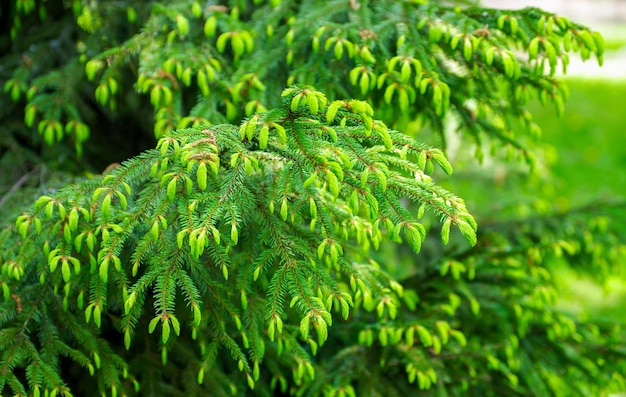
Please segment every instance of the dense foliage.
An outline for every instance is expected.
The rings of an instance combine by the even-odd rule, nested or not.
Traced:
[[[557,68],[567,69],[570,50],[602,60],[602,37],[564,18],[535,9],[504,11],[424,1],[263,1],[195,2],[71,1],[54,3],[14,0],[4,6],[0,72],[5,94],[0,97],[0,121],[3,125],[0,200],[0,282],[5,300],[0,304],[0,390],[18,395],[89,395],[95,393],[120,395],[413,395],[419,390],[428,395],[587,395],[626,389],[626,332],[618,319],[584,320],[559,308],[558,268],[566,267],[602,282],[623,271],[626,236],[624,202],[602,203],[566,213],[532,210],[494,214],[479,229],[463,200],[433,181],[453,171],[443,152],[416,139],[429,137],[445,149],[449,138],[461,139],[462,150],[482,159],[520,158],[535,168],[539,129],[525,107],[535,96],[562,112],[567,90],[555,76]]]

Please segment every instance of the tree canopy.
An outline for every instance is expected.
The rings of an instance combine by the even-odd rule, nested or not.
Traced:
[[[508,167],[545,172],[538,143],[542,134],[527,107],[536,98],[562,112],[568,93],[556,70],[566,71],[570,52],[602,62],[603,37],[568,19],[533,8],[507,11],[483,8],[471,2],[332,0],[326,2],[278,0],[199,2],[72,1],[60,3],[14,0],[4,5],[0,69],[4,92],[0,99],[2,132],[0,175],[0,282],[4,298],[0,305],[0,390],[18,395],[193,395],[391,396],[421,392],[427,395],[587,395],[626,389],[626,333],[619,319],[584,320],[560,308],[556,264],[603,282],[624,270],[624,202],[601,203],[563,213],[538,209],[498,212],[483,223],[454,191],[454,178],[446,152],[451,138],[479,162],[497,161]]]

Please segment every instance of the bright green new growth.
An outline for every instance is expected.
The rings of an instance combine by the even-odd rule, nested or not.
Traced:
[[[435,184],[428,175],[437,167],[452,172],[443,153],[384,126],[427,140],[431,129],[442,142],[458,127],[463,156],[468,152],[521,154],[532,166],[534,143],[540,132],[526,107],[534,97],[562,111],[568,90],[555,75],[558,66],[566,70],[571,52],[603,59],[601,35],[565,18],[532,8],[515,11],[453,6],[422,0],[253,0],[140,2],[104,0],[49,2],[14,0],[9,14],[11,42],[0,69],[5,94],[1,95],[0,190],[26,183],[20,191],[1,193],[0,242],[0,394],[36,395],[129,395],[392,396],[396,395],[583,396],[626,391],[626,331],[622,323],[597,313],[586,319],[563,309],[557,264],[605,283],[622,271],[626,237],[624,204],[606,205],[550,216],[540,210],[497,211],[482,220],[479,237],[462,201]],[[58,170],[83,175],[85,167],[99,169],[121,157],[118,136],[138,144],[142,138],[162,138],[157,146],[108,173],[69,186],[70,176],[58,173],[64,189],[55,192],[33,172],[63,158]],[[13,223],[14,203],[28,202],[45,195]],[[485,176],[461,170],[453,181],[472,180]],[[494,209],[489,202],[475,212]]]
[[[96,329],[120,329],[126,349],[132,349],[135,334],[154,333],[159,333],[163,364],[167,363],[168,350],[176,350],[176,335],[191,335],[203,357],[198,370],[199,383],[215,364],[218,349],[228,350],[254,389],[268,343],[274,349],[308,368],[303,342],[307,343],[313,354],[328,339],[334,311],[347,320],[354,306],[377,311],[379,318],[395,318],[403,290],[371,261],[369,251],[384,239],[408,242],[418,253],[427,230],[402,202],[405,198],[437,214],[447,224],[455,224],[473,246],[476,242],[476,224],[461,200],[433,183],[423,169],[433,161],[449,174],[451,167],[440,150],[425,146],[375,120],[369,104],[356,100],[328,102],[322,92],[294,87],[283,91],[284,107],[253,116],[240,126],[221,125],[181,130],[161,138],[156,148],[128,161],[108,175],[65,188],[54,196],[42,196],[31,211],[18,217],[15,230],[24,240],[8,252],[2,286],[7,300],[27,294],[30,287],[41,291],[34,300],[21,299],[22,307],[4,318],[4,332],[16,336],[9,349],[26,349],[24,354],[4,362],[5,368],[24,368],[30,375],[27,387],[54,390],[64,383],[54,375],[58,355],[65,355],[95,373],[103,387],[124,390],[123,380],[106,376],[123,368],[131,378],[137,376],[120,357],[113,354]],[[65,329],[69,332],[50,338],[53,354],[40,353],[30,339],[31,332],[60,332]],[[292,381],[298,384],[314,376],[312,370],[294,372]],[[3,379],[10,385],[20,381],[9,373]],[[464,341],[461,332],[455,331],[451,334]],[[31,320],[35,329],[25,328]]]
[[[71,80],[79,73],[103,110],[140,110],[127,96],[142,93],[154,112],[154,135],[159,138],[173,129],[206,123],[235,122],[278,105],[276,98],[286,84],[314,84],[331,98],[366,98],[383,120],[405,123],[418,119],[442,133],[444,117],[454,116],[475,143],[487,142],[522,154],[531,165],[535,160],[520,131],[535,137],[540,131],[525,107],[536,96],[544,103],[553,103],[561,113],[567,96],[566,87],[554,77],[558,69],[567,70],[570,53],[578,51],[585,60],[594,54],[601,63],[603,52],[602,36],[565,18],[534,8],[512,11],[447,6],[434,2],[407,0],[349,1],[345,0],[309,1],[224,1],[203,6],[200,1],[178,0],[166,4],[132,4],[125,10],[115,2],[73,3],[74,21],[81,38],[77,56],[63,60],[63,67],[53,73],[39,75],[28,65],[18,65],[4,89],[16,101],[26,94],[25,124],[36,128],[48,145],[70,136],[79,152],[94,126],[86,119],[89,111],[73,89],[58,83],[59,74]],[[104,36],[131,28],[137,33],[119,37],[112,48]],[[43,58],[36,47],[23,50],[34,59]],[[16,13],[17,20],[28,17],[31,8]],[[17,37],[20,28],[17,22],[11,33]],[[484,157],[479,144],[476,156]],[[149,15],[145,21],[136,15]]]

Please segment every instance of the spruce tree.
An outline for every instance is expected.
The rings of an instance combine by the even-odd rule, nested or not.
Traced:
[[[563,17],[534,8],[506,11],[482,8],[470,2],[331,0],[325,2],[277,0],[201,2],[75,1],[51,4],[29,0],[14,0],[2,11],[7,23],[1,72],[5,94],[0,99],[3,134],[1,168],[8,188],[1,192],[0,274],[0,389],[3,395],[285,395],[308,396],[483,395],[587,396],[626,389],[626,334],[620,319],[584,320],[560,308],[557,264],[603,282],[624,270],[624,202],[604,202],[568,212],[504,210],[482,221],[454,191],[452,167],[445,153],[451,135],[479,162],[486,158],[516,168],[544,170],[537,143],[541,134],[527,106],[535,97],[562,113],[568,90],[555,73],[566,70],[571,52],[603,61],[602,36]]]

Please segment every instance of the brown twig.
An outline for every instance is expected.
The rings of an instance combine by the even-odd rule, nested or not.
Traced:
[[[10,195],[26,183],[28,179],[33,173],[36,170],[31,170],[31,171],[21,176],[13,185],[9,190],[0,200],[0,207],[4,206],[3,205],[8,199]]]

